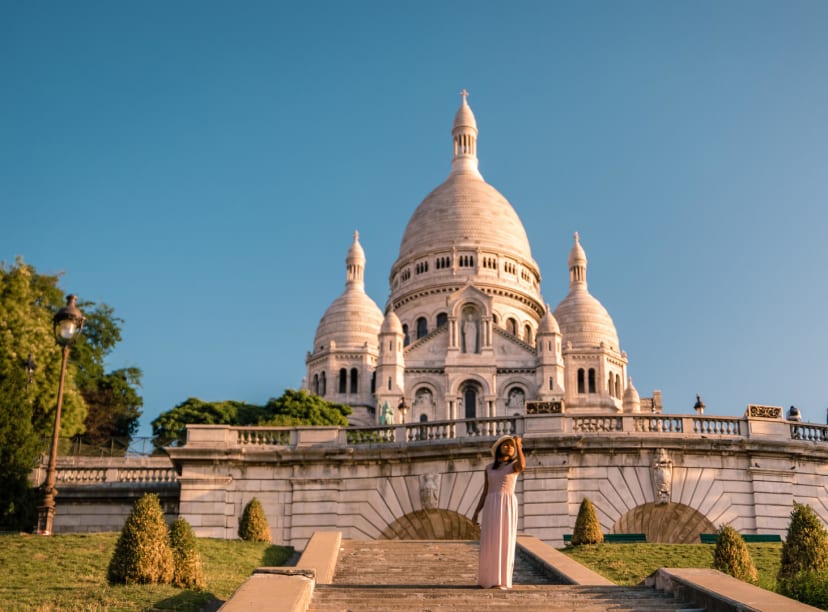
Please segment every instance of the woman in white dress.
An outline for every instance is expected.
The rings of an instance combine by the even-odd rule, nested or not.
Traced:
[[[522,442],[519,437],[503,436],[496,441],[492,447],[493,463],[487,466],[483,492],[472,518],[475,524],[482,509],[483,514],[481,525],[478,584],[483,588],[494,588],[507,589],[511,587],[514,564],[518,516],[517,498],[514,493],[517,476],[525,467],[525,459],[522,448]]]

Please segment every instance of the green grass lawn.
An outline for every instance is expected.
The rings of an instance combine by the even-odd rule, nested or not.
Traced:
[[[619,585],[637,585],[659,567],[691,568],[712,568],[715,545],[710,544],[602,544],[565,548],[560,551]],[[775,580],[781,561],[781,543],[748,543],[747,546],[758,572],[758,586],[770,590],[774,590]]]
[[[167,585],[109,585],[106,580],[106,571],[118,537],[117,533],[51,536],[0,535],[0,611],[32,610],[43,612],[70,610],[106,611],[168,610],[199,611],[214,600],[226,601],[257,566],[282,566],[292,552],[291,548],[232,540],[198,539],[207,583],[205,592],[183,590]],[[567,547],[563,552],[620,585],[636,585],[659,567],[712,567],[714,545],[618,544],[603,544],[593,546]],[[781,544],[747,544],[759,572],[759,586],[772,589],[780,562]]]
[[[203,539],[197,540],[208,588],[202,592],[183,590],[167,585],[109,585],[106,579],[107,568],[116,544],[118,533],[98,533],[46,537],[26,535],[0,535],[0,611],[28,610],[42,612],[70,610],[103,611],[171,610],[198,611],[214,600],[226,601],[256,567],[282,565],[292,553],[292,549],[268,544],[229,540]]]

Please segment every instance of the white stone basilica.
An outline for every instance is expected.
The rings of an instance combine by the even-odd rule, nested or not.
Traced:
[[[346,289],[326,311],[318,326],[312,351],[307,354],[305,388],[329,400],[353,406],[352,425],[409,422],[523,415],[530,401],[548,402],[547,411],[583,414],[605,414],[661,411],[660,392],[641,400],[627,375],[628,362],[611,317],[587,287],[587,257],[576,232],[568,260],[569,292],[552,313],[540,293],[541,275],[520,218],[505,197],[484,180],[478,169],[476,121],[464,93],[452,130],[454,152],[449,177],[423,200],[408,221],[390,277],[390,295],[384,314],[364,290],[363,274],[366,258],[356,233],[346,259]],[[408,409],[407,416],[397,410],[403,398]]]

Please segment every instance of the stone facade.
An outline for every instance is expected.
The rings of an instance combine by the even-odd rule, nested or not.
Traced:
[[[366,259],[357,234],[346,258],[346,289],[321,318],[312,349],[306,356],[305,388],[332,401],[349,404],[356,410],[351,424],[378,424],[382,415],[397,411],[394,421],[421,422],[524,414],[527,400],[558,401],[567,412],[601,414],[639,411],[642,403],[627,376],[628,361],[609,313],[587,289],[587,257],[576,232],[569,256],[569,292],[552,313],[541,293],[541,276],[520,217],[506,198],[484,180],[477,166],[477,123],[464,94],[452,128],[453,156],[449,176],[416,207],[404,231],[397,259],[389,272],[390,296],[382,312],[365,292],[362,279]]]
[[[786,534],[793,501],[810,504],[828,524],[828,427],[761,417],[740,418],[641,414],[604,416],[534,415],[356,429],[324,428],[285,429],[273,437],[273,429],[190,426],[186,446],[167,449],[181,477],[180,511],[201,537],[236,538],[239,516],[254,495],[264,506],[275,542],[302,548],[315,530],[340,530],[345,538],[475,539],[471,516],[480,494],[491,441],[506,431],[523,435],[528,464],[516,487],[521,509],[519,530],[559,547],[564,534],[571,532],[583,497],[593,500],[604,533],[646,533],[649,541],[691,543],[727,522],[740,532]]]

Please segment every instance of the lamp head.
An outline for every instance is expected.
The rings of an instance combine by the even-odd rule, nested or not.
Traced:
[[[82,331],[85,322],[85,318],[82,312],[76,307],[76,296],[73,294],[67,296],[67,304],[57,312],[53,318],[54,333],[57,343],[63,346],[73,344]]]

